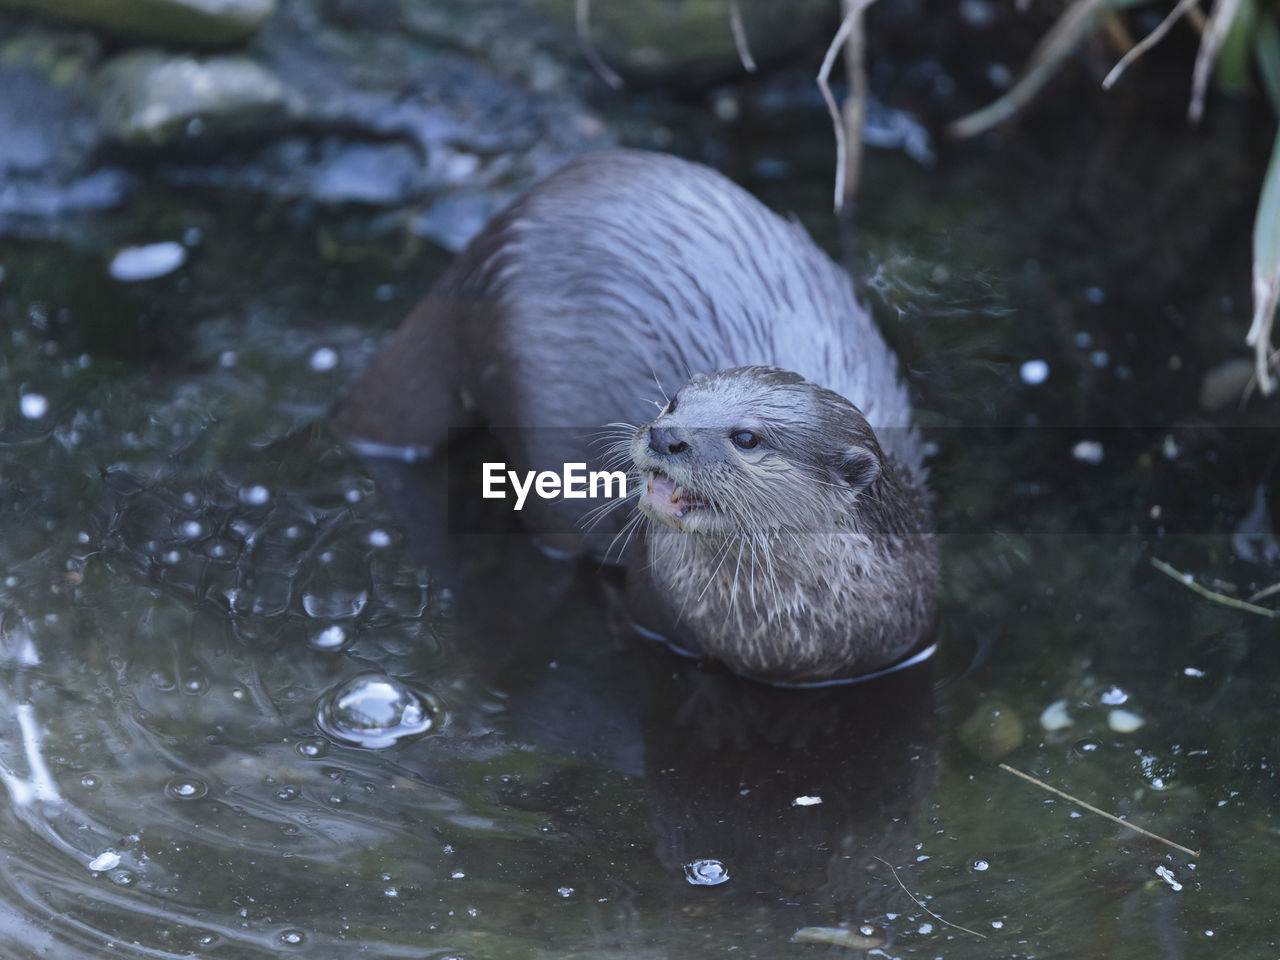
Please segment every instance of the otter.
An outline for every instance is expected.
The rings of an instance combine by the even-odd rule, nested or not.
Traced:
[[[640,482],[624,509],[602,510],[590,499],[541,500],[524,514],[549,547],[574,554],[595,552],[626,566],[628,609],[638,629],[692,654],[718,660],[737,673],[771,683],[806,684],[837,681],[880,672],[927,649],[939,563],[929,512],[923,447],[895,358],[855,295],[850,279],[806,235],[719,173],[696,163],[645,151],[613,150],[581,156],[545,179],[496,217],[464,250],[378,354],[335,415],[336,427],[359,453],[427,456],[447,442],[450,429],[487,425],[502,435],[510,458],[527,469],[553,469],[574,461],[599,469],[621,458]]]

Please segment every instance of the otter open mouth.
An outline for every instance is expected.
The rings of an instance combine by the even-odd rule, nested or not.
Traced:
[[[666,475],[656,470],[648,474],[648,483],[644,501],[651,512],[660,517],[680,520],[691,510],[707,507],[707,503],[692,495]]]

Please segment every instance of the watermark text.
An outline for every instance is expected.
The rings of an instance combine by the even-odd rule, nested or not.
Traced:
[[[531,491],[544,501],[558,498],[573,499],[626,497],[627,474],[622,471],[588,471],[585,462],[565,463],[561,472],[549,471],[526,471],[522,476],[518,471],[508,470],[505,462],[485,462],[482,468],[482,497],[486,499],[508,499],[508,483],[515,494],[514,511],[521,511]]]

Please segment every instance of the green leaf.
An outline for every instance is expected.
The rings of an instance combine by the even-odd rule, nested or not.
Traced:
[[[1253,240],[1253,279],[1254,311],[1252,323],[1245,342],[1255,349],[1255,366],[1262,393],[1270,393],[1273,386],[1268,369],[1271,335],[1280,298],[1280,134],[1278,134],[1264,180],[1255,220]]]
[[[1256,16],[1255,0],[1242,0],[1230,22],[1216,63],[1215,78],[1218,89],[1229,93],[1242,94],[1248,89],[1251,70],[1250,51]]]
[[[1263,86],[1270,100],[1274,112],[1280,118],[1280,27],[1275,13],[1268,13],[1259,17],[1254,38],[1254,54],[1262,81]]]

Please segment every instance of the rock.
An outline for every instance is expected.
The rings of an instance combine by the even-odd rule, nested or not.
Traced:
[[[99,43],[86,33],[29,28],[7,34],[0,43],[0,236],[44,236],[55,232],[54,223],[85,212],[113,208],[123,203],[135,185],[135,179],[118,168],[92,169],[91,162],[98,143],[93,102],[89,92],[101,53]]]
[[[123,171],[111,168],[103,168],[68,182],[43,183],[38,181],[22,180],[15,182],[0,181],[0,236],[10,236],[16,231],[9,218],[54,218],[67,215],[116,208],[124,203],[137,185],[135,178]]]
[[[1069,728],[1074,722],[1069,713],[1066,699],[1059,699],[1051,704],[1041,713],[1040,722],[1043,729],[1050,732],[1056,732]]]
[[[351,217],[368,216],[372,234],[422,237],[456,250],[507,200],[578,153],[611,145],[617,135],[558,79],[545,80],[549,90],[532,89],[521,65],[544,53],[531,28],[498,31],[504,56],[497,60],[461,52],[458,44],[407,25],[409,11],[429,11],[465,24],[534,20],[558,37],[556,25],[529,3],[477,0],[473,17],[467,0],[377,0],[377,26],[343,29],[323,14],[330,7],[360,25],[364,0],[302,0],[280,4],[246,55],[190,54],[143,47],[118,52],[86,30],[5,18],[0,0],[0,234],[56,236],[73,229],[77,212],[121,206],[141,181],[186,189],[260,194],[284,200],[352,208]]]
[[[1139,715],[1130,711],[1119,709],[1108,712],[1108,727],[1113,731],[1123,733],[1133,732],[1145,725],[1145,720]]]
[[[724,0],[685,0],[679,4],[663,0],[635,0],[627,3],[595,3],[590,6],[590,33],[594,45],[606,64],[631,82],[646,83],[677,80],[697,85],[710,84],[745,72],[735,44],[727,4]],[[748,50],[759,64],[777,60],[808,46],[817,65],[837,26],[836,5],[828,0],[742,0],[740,6]],[[576,0],[537,0],[537,5],[561,23],[572,36]]]
[[[421,189],[423,164],[419,152],[407,143],[352,143],[328,151],[322,163],[316,165],[308,194],[321,203],[358,203],[392,206],[405,202]]]
[[[317,140],[299,135],[271,141],[233,164],[169,164],[158,174],[168,183],[184,189],[207,189],[262,193],[289,200],[308,200],[333,205],[352,204],[395,207],[420,197],[429,191],[419,150],[410,142],[368,142],[333,136]]]
[[[486,223],[515,196],[500,191],[462,191],[440,195],[428,209],[411,220],[410,229],[415,235],[431,239],[449,252],[458,253],[479,233]]]
[[[246,39],[275,11],[276,0],[0,0],[0,10],[34,12],[47,17],[90,25],[120,36],[206,46],[232,45]]]
[[[159,147],[174,146],[204,134],[221,137],[274,128],[294,112],[291,92],[274,74],[256,62],[237,56],[198,58],[185,55],[175,56],[156,51],[134,51],[117,57],[107,63],[99,73],[99,123],[104,137],[122,145]]]
[[[1020,746],[1024,737],[1023,725],[1017,714],[1005,704],[989,703],[979,707],[959,727],[959,741],[981,759],[993,762],[1012,752]]]
[[[33,29],[10,33],[0,44],[0,145],[0,182],[17,175],[43,178],[53,170],[75,168],[96,146],[92,106],[86,93],[100,57],[99,45],[90,36]]]

